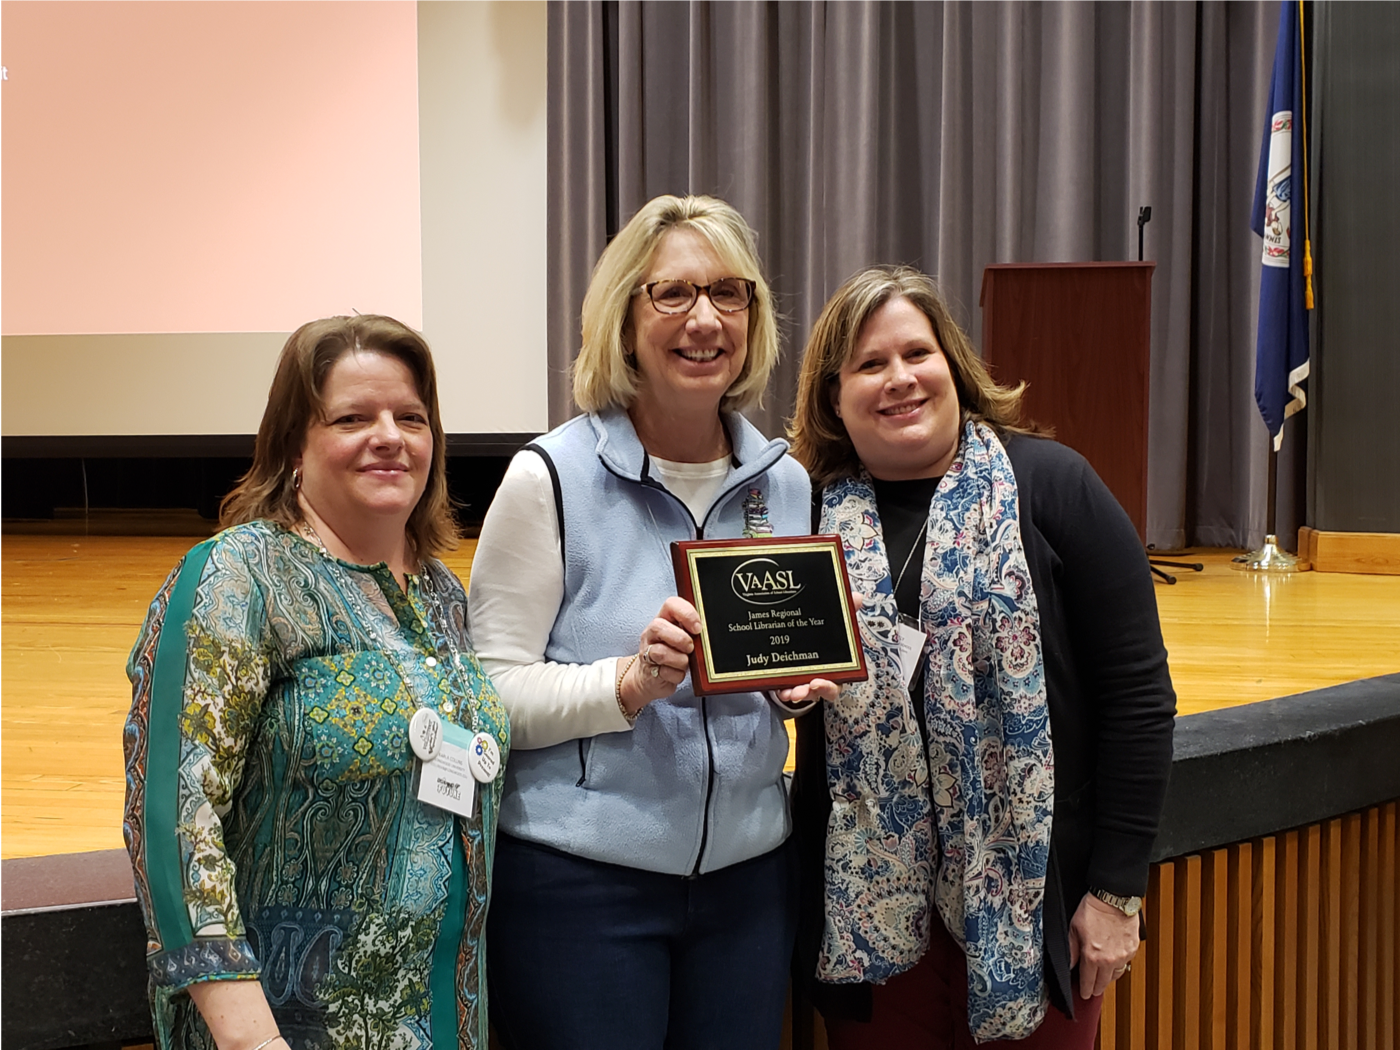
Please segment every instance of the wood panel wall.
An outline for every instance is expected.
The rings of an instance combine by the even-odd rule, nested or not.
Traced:
[[[1397,824],[1400,802],[1394,801],[1318,824],[1154,865],[1146,906],[1148,938],[1128,974],[1108,990],[1097,1044],[1103,1050],[1396,1050],[1400,1009],[1400,883],[1397,879]]]

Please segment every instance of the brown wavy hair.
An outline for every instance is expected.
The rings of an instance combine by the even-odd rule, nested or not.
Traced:
[[[964,424],[969,419],[986,422],[1000,434],[1017,433],[1050,436],[1048,429],[1021,422],[1024,382],[1011,389],[995,383],[965,333],[955,323],[933,279],[912,267],[881,265],[862,269],[846,280],[826,303],[810,334],[801,363],[795,413],[788,427],[792,455],[805,466],[817,487],[860,472],[861,462],[833,403],[842,368],[854,355],[862,326],[878,309],[897,298],[906,299],[928,317],[938,346],[942,349],[954,381]]]
[[[433,442],[432,457],[424,491],[409,518],[405,529],[418,557],[432,557],[457,546],[459,533],[446,481],[445,440],[438,400],[436,374],[429,347],[421,335],[395,319],[380,315],[335,316],[309,322],[292,333],[281,352],[256,440],[252,467],[220,504],[221,528],[265,518],[292,529],[303,519],[292,477],[294,461],[302,452],[309,426],[325,414],[321,393],[330,370],[343,355],[352,351],[371,351],[391,356],[404,363],[414,378],[418,396],[426,406]]]

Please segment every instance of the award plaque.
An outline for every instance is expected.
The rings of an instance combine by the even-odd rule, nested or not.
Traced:
[[[672,542],[671,546],[679,594],[696,606],[703,626],[691,658],[692,685],[696,695],[787,688],[821,678],[840,683],[866,679],[867,671],[851,599],[844,557],[836,535]]]

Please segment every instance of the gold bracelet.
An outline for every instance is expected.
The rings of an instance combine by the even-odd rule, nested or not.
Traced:
[[[638,715],[628,711],[623,701],[621,693],[621,684],[635,663],[639,659],[639,655],[635,654],[628,659],[626,666],[616,680],[615,685],[615,697],[618,708],[626,720],[629,726],[634,726]]]

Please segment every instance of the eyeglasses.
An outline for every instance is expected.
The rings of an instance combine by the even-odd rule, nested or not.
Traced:
[[[675,315],[688,313],[695,305],[700,294],[704,293],[717,311],[728,314],[740,312],[751,304],[755,288],[755,281],[734,277],[718,279],[705,287],[682,279],[661,280],[649,283],[637,289],[633,294],[646,293],[654,307],[661,313]]]

